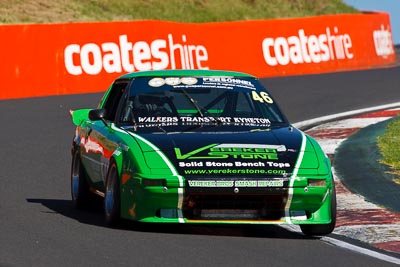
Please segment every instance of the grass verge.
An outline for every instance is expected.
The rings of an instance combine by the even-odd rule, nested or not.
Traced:
[[[395,175],[396,178],[393,180],[400,185],[400,125],[400,116],[389,123],[384,134],[378,137],[377,142],[380,151],[383,157],[379,162],[388,165],[392,169],[391,173]]]
[[[227,21],[298,17],[344,13],[356,13],[357,10],[347,5],[341,0],[129,0],[45,0],[0,0],[0,23],[41,23],[91,21],[141,20],[151,19],[184,22],[214,22]]]

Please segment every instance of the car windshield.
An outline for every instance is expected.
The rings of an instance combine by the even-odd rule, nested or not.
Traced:
[[[207,124],[269,127],[274,124],[288,123],[280,111],[274,100],[256,78],[247,77],[141,77],[136,79],[131,83],[129,94],[121,110],[120,121],[122,125],[132,125],[155,124],[163,126],[186,125],[203,125]]]

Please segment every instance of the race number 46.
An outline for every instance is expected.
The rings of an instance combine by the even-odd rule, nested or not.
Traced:
[[[265,103],[272,104],[273,102],[272,98],[267,93],[263,91],[259,93],[255,91],[253,91],[252,94],[253,100],[256,101],[263,103]]]

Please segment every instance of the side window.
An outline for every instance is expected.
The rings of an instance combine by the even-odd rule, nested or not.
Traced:
[[[113,85],[106,101],[104,104],[103,108],[106,109],[106,114],[105,119],[110,121],[114,121],[119,103],[122,96],[128,83],[125,81],[121,82],[117,82]]]

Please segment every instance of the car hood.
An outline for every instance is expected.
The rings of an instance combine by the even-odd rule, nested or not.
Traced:
[[[302,141],[304,135],[297,129],[290,127],[257,131],[231,132],[200,132],[176,133],[138,134],[143,138],[155,145],[150,148],[149,146],[142,146],[142,150],[147,164],[150,169],[162,168],[153,161],[154,153],[158,153],[162,152],[175,167],[179,174],[184,176],[199,177],[213,176],[214,177],[250,177],[258,176],[262,177],[271,176],[278,177],[291,175],[299,155]],[[318,168],[318,160],[314,160],[308,168]],[[316,158],[314,151],[307,151],[308,154]]]

